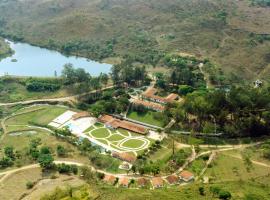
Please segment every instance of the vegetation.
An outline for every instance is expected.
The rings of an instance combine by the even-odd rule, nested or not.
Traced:
[[[132,58],[137,63],[159,66],[163,56],[168,53],[188,53],[213,60],[224,71],[226,76],[230,76],[233,82],[239,82],[239,75],[242,79],[254,80],[254,74],[258,74],[259,78],[267,79],[269,70],[267,57],[270,42],[261,43],[250,43],[250,33],[270,33],[266,22],[269,17],[269,11],[265,9],[258,13],[256,6],[249,6],[250,2],[257,6],[268,6],[269,0],[233,1],[204,1],[196,0],[190,5],[190,1],[184,0],[179,4],[178,0],[172,0],[166,2],[158,0],[145,2],[137,1],[127,2],[123,0],[116,1],[98,0],[87,2],[83,0],[63,2],[59,0],[51,2],[43,0],[35,3],[27,1],[1,1],[0,19],[1,35],[19,41],[24,41],[41,46],[62,51],[67,54],[79,55],[98,60],[108,57]],[[241,13],[250,13],[249,17]]]
[[[163,118],[161,113],[156,112],[148,111],[144,109],[144,112],[134,110],[134,107],[133,110],[129,112],[127,116],[128,118],[142,122],[153,125],[160,127],[164,127],[164,126],[166,122],[164,122],[164,118]]]
[[[268,0],[251,0],[251,4],[254,5],[258,5],[264,7],[270,6],[270,1]]]
[[[12,55],[13,51],[12,50],[6,42],[1,38],[0,39],[0,60],[11,55]]]
[[[187,95],[185,102],[183,104],[179,103],[168,105],[168,111],[165,112],[168,116],[173,117],[177,122],[176,127],[187,129],[190,127],[194,132],[217,133],[221,132],[230,137],[243,136],[247,136],[256,137],[269,134],[269,116],[269,88],[266,87],[255,89],[248,86],[244,87],[232,87],[229,91],[219,90],[204,92],[197,91]],[[196,117],[191,119],[191,115]]]

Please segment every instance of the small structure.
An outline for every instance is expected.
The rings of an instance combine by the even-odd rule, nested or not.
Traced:
[[[188,182],[192,181],[193,179],[194,181],[194,175],[190,172],[185,170],[180,173],[180,177],[183,181]]]
[[[143,178],[139,178],[137,181],[138,186],[141,187],[145,187],[146,186],[148,182],[147,179]]]
[[[167,182],[171,185],[174,185],[179,183],[180,179],[178,176],[174,175],[171,175],[166,178]]]
[[[258,79],[259,80],[254,81],[254,88],[258,88],[262,86],[263,82],[262,81]]]
[[[114,185],[116,181],[117,180],[115,176],[109,175],[105,175],[104,180],[103,178],[104,182],[106,182],[108,184]]]
[[[129,179],[125,177],[124,177],[120,179],[119,182],[119,186],[124,187],[126,187],[126,189],[129,185]]]
[[[152,179],[152,184],[153,188],[156,188],[154,189],[160,188],[164,186],[164,182],[162,178],[160,177],[155,177],[153,178]]]
[[[117,119],[109,115],[104,115],[100,117],[99,116],[99,121],[105,124],[107,128],[114,129],[121,128],[137,133],[144,135],[146,135],[148,132],[148,130],[144,127],[140,125],[134,124],[136,123],[129,122],[125,120],[123,120]]]
[[[114,158],[117,158],[123,161],[125,161],[129,163],[133,163],[135,162],[137,158],[133,155],[128,153],[123,153],[113,152],[112,155]]]
[[[130,170],[132,166],[132,165],[125,161],[119,166],[119,169],[126,170]]]

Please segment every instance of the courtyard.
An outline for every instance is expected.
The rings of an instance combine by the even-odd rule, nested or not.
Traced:
[[[59,129],[62,128],[67,127],[72,133],[80,138],[85,138],[89,140],[94,145],[98,145],[103,149],[107,151],[117,152],[121,153],[126,152],[132,153],[137,156],[138,154],[143,153],[144,150],[149,148],[151,144],[154,140],[146,137],[147,136],[142,135],[129,131],[120,128],[116,129],[111,129],[106,127],[105,124],[98,122],[96,118],[90,117],[83,117],[78,119],[74,119],[74,115],[79,113],[72,111],[67,111],[50,122],[49,125]]]

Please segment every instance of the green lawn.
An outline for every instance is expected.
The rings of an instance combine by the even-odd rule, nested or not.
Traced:
[[[98,128],[100,129],[93,130],[91,133],[92,136],[96,138],[102,138],[100,139],[108,137],[110,134],[108,130],[106,129],[108,128]]]
[[[135,139],[131,139],[123,143],[124,148],[125,147],[132,148],[136,148],[140,147],[145,143],[143,141]]]
[[[7,125],[15,124],[16,125],[26,125],[32,122],[33,123],[44,125],[47,125],[54,119],[65,112],[68,109],[64,107],[54,106],[38,106],[36,110],[33,108],[30,109],[28,113],[22,114],[20,114],[14,117],[9,118],[6,122]],[[29,110],[23,110],[19,112],[17,113],[26,112]]]
[[[112,142],[114,141],[118,141],[124,139],[124,137],[118,134],[115,134],[110,137],[108,138],[107,139]]]
[[[98,122],[93,125],[96,126],[98,128],[104,127],[104,124]]]
[[[129,136],[129,132],[127,130],[119,128],[118,131],[122,134],[126,136]]]
[[[92,125],[91,127],[90,127],[83,132],[86,133],[87,133],[95,129]]]
[[[145,113],[140,114],[140,113],[133,111],[131,112],[129,112],[127,117],[131,119],[146,123],[152,125],[154,125],[160,127],[164,127],[164,123],[162,121],[158,120],[155,119],[153,115],[154,112],[150,111],[149,111]]]
[[[164,147],[159,149],[153,154],[149,156],[151,157],[149,159],[153,161],[162,160],[168,160],[170,156],[171,156],[173,151],[171,150],[173,149],[165,148]]]
[[[205,161],[203,159],[199,158],[197,159],[191,163],[191,164],[188,168],[188,170],[192,172],[197,175],[199,175],[203,169],[206,165]]]

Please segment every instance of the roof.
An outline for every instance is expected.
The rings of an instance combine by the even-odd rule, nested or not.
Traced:
[[[148,96],[150,96],[148,97],[155,95],[153,94],[157,93],[157,89],[153,88],[154,87],[149,87],[143,94],[143,95]]]
[[[194,177],[194,175],[190,172],[185,170],[180,173],[181,178],[188,180]]]
[[[164,186],[163,185],[163,179],[160,177],[156,177],[152,178],[152,183],[154,187]]]
[[[171,102],[175,100],[180,96],[176,95],[178,94],[172,93],[166,97],[166,101],[169,102]]]
[[[141,94],[145,97],[157,100],[160,102],[165,103],[169,103],[177,99],[178,97],[178,95],[173,93],[169,94],[168,96],[164,98],[165,97],[162,97],[155,95],[157,93],[157,89],[156,89],[152,87],[148,88],[144,93]]]
[[[99,117],[99,121],[103,122],[101,123],[106,123],[111,122],[114,118],[112,116],[108,115],[101,115],[103,116]]]
[[[129,179],[124,177],[119,180],[119,185],[128,186],[129,182]]]
[[[143,178],[139,178],[137,181],[138,185],[141,186],[145,186],[147,183],[148,182],[147,179]]]
[[[128,153],[121,153],[113,152],[112,155],[113,157],[118,158],[121,160],[131,163],[135,162],[137,158],[133,155]]]
[[[81,113],[77,113],[72,116],[73,120],[76,120],[80,118],[88,117],[91,115],[87,112],[79,112]]]
[[[147,129],[142,126],[135,124],[131,122],[125,121],[126,120],[122,121],[121,122],[121,123],[119,127],[129,130],[133,131],[134,132],[140,133],[141,134],[145,134],[147,133]]]
[[[179,181],[179,177],[175,175],[171,175],[167,177],[166,180],[167,180],[169,184],[174,184],[178,182]]]
[[[147,129],[144,127],[140,125],[134,124],[136,123],[129,122],[125,120],[123,120],[117,119],[109,115],[104,115],[99,118],[99,120],[100,122],[105,123],[107,123],[105,124],[114,128],[121,128],[125,129],[138,133],[142,134],[146,134],[147,133]]]
[[[163,110],[165,110],[165,106],[161,105],[157,103],[149,102],[136,99],[136,100],[133,101],[133,103],[138,105],[142,105],[146,107],[151,108],[155,110],[165,111]]]
[[[110,184],[114,184],[116,180],[116,177],[111,175],[105,175],[105,176],[103,180],[108,183]]]

